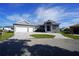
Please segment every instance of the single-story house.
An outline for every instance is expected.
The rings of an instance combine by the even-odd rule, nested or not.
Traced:
[[[71,32],[74,34],[79,34],[79,24],[75,24],[77,25],[70,26]]]
[[[21,20],[23,21],[19,21],[14,24],[14,31],[15,33],[22,32],[30,32],[39,31],[40,30],[42,32],[51,32],[56,33],[54,32],[59,32],[59,23],[54,22],[56,21],[49,20],[45,22],[43,23],[45,24],[39,25],[34,25],[29,22],[25,20]]]
[[[3,29],[5,31],[14,31],[13,26],[4,26]]]
[[[38,27],[36,31],[46,32],[50,32],[55,33],[60,31],[59,27],[59,23],[54,22],[56,21],[48,20],[49,21],[45,21],[44,24],[36,26]]]

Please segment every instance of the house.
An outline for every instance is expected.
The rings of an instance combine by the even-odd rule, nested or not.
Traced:
[[[74,34],[79,34],[79,24],[75,24],[75,25],[70,26],[71,32]]]
[[[52,20],[49,20],[45,22],[44,25],[45,32],[51,32],[56,33],[60,31],[59,28],[59,23],[56,23],[56,22]]]
[[[4,26],[3,29],[5,31],[14,31],[13,28],[13,26]]]
[[[3,30],[3,27],[0,27],[0,30]]]
[[[52,20],[49,20],[45,22],[44,23],[43,25],[39,25],[36,31],[47,32],[49,32],[56,33],[60,31],[59,28],[59,23],[56,23],[56,22]]]
[[[59,32],[59,23],[54,22],[56,21],[49,20],[45,22],[43,23],[45,24],[39,25],[34,25],[27,21],[23,20],[21,21],[19,21],[14,24],[14,31],[15,33],[22,32],[35,32],[33,31],[42,32],[53,32],[54,33]]]

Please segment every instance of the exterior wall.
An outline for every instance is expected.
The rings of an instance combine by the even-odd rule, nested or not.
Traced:
[[[35,29],[31,26],[24,26],[18,25],[14,25],[14,33],[23,32],[33,32],[33,29]]]
[[[71,33],[74,34],[79,34],[79,25],[78,27],[74,26],[76,27],[70,27]]]
[[[29,27],[29,32],[33,32],[33,27]]]
[[[51,25],[52,24],[49,25],[51,30],[49,31],[47,31],[47,25],[45,23],[44,27],[45,25],[45,32],[49,32],[56,33],[60,31],[59,28],[59,26]]]
[[[38,25],[36,29],[35,26],[33,26],[27,25],[29,26],[25,25],[14,25],[14,31],[15,33],[20,32],[32,32],[37,31],[35,30],[39,28],[41,31],[40,31],[41,33],[44,29],[44,32],[49,32],[56,33],[60,31],[59,29],[59,25],[55,25],[49,24],[50,28],[50,31],[47,31],[47,24],[43,24],[45,25],[39,26]]]
[[[14,31],[15,33],[20,32],[27,32],[27,27],[18,26],[14,26],[15,31],[14,29]]]
[[[56,29],[54,29],[55,34],[56,33],[60,31],[58,26],[57,28],[56,26]]]
[[[11,28],[4,28],[4,30],[11,30]]]

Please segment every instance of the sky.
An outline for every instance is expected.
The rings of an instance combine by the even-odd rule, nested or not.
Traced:
[[[77,24],[79,23],[79,4],[77,3],[69,3],[71,4],[65,3],[0,3],[0,26],[7,26],[12,25],[18,21],[22,20],[26,20],[30,22],[32,22],[30,23],[37,25],[35,24],[39,25],[37,24],[42,24],[46,21],[48,20],[52,20],[57,22],[60,23],[60,28],[64,27],[68,27],[72,25]]]

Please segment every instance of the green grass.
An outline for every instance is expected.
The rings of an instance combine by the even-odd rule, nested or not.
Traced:
[[[44,34],[32,34],[31,36],[35,38],[54,38],[55,36],[54,35]]]
[[[62,32],[60,33],[66,37],[68,37],[74,39],[78,39],[79,41],[79,36],[74,34],[66,34]]]
[[[13,33],[12,32],[8,33],[10,32],[7,32],[3,33],[3,35],[0,35],[0,41],[6,40],[7,39],[11,37],[12,35],[13,37]]]

